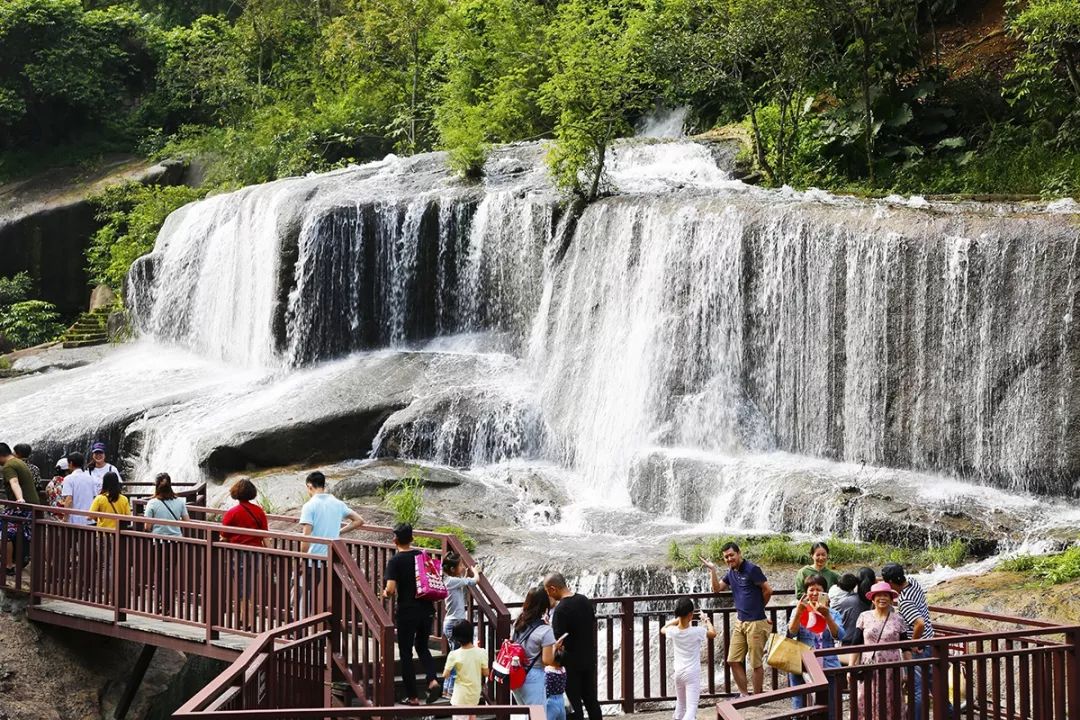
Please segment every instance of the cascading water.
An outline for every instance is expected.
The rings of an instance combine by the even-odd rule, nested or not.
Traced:
[[[327,441],[340,456],[397,455],[468,467],[524,459],[554,461],[573,471],[575,498],[605,507],[633,505],[697,521],[812,531],[849,528],[869,521],[846,504],[820,520],[795,515],[791,484],[813,466],[812,476],[842,494],[873,489],[863,467],[917,469],[901,478],[908,492],[929,492],[940,472],[1020,491],[1075,495],[1071,480],[1080,470],[1080,401],[1075,312],[1080,234],[1067,211],[989,206],[840,200],[821,193],[755,190],[731,179],[723,167],[731,147],[645,141],[615,144],[607,163],[613,195],[568,218],[543,169],[541,144],[497,149],[479,186],[453,177],[440,154],[398,159],[255,187],[187,206],[170,217],[152,254],[135,264],[127,297],[147,345],[71,376],[42,396],[32,377],[0,389],[20,402],[50,403],[84,383],[116,386],[126,371],[157,390],[143,403],[106,397],[111,433],[125,441],[142,469],[181,464],[214,472],[322,455],[306,451]],[[19,426],[17,409],[3,411],[0,426],[28,439],[84,440],[87,412],[75,411],[70,419]],[[154,363],[162,342],[186,348],[202,358]],[[707,484],[714,500],[689,504],[682,495]],[[290,431],[305,440],[276,450]]]

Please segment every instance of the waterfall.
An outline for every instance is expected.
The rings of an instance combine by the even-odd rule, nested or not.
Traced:
[[[856,203],[827,204],[771,196],[767,202],[745,193],[695,196],[655,195],[612,198],[591,206],[580,220],[568,254],[557,271],[540,364],[544,409],[562,457],[587,477],[597,496],[628,501],[626,480],[638,450],[660,445],[736,454],[771,448],[861,463],[947,472],[1018,490],[1067,493],[1080,448],[1067,430],[1077,419],[1075,331],[1070,312],[1075,292],[1077,230],[1036,218],[1003,218],[975,213],[932,214]]]
[[[217,362],[285,373],[377,347],[416,351],[504,353],[518,364],[508,376],[436,390],[410,401],[380,433],[373,451],[468,465],[528,456],[555,459],[579,475],[581,499],[626,506],[647,489],[657,448],[718,458],[730,479],[747,467],[731,460],[778,451],[854,464],[944,473],[1013,490],[1071,494],[1080,462],[1076,297],[1080,235],[1067,212],[972,204],[844,200],[820,192],[764,191],[730,180],[728,146],[649,141],[615,143],[607,160],[610,196],[590,205],[579,218],[568,218],[543,169],[543,144],[512,145],[494,152],[481,185],[455,178],[439,154],[396,159],[313,177],[288,179],[195,203],[170,216],[153,253],[132,268],[127,296],[143,334],[188,348]],[[676,462],[657,483],[679,487]]]

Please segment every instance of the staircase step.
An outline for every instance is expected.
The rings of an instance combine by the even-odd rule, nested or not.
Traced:
[[[107,338],[98,338],[100,339],[78,340],[66,340],[62,342],[62,347],[68,349],[105,344],[107,342]]]

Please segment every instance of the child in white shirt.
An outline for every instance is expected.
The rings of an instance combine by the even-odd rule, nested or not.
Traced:
[[[696,611],[691,598],[683,597],[678,599],[675,609],[676,617],[660,629],[662,634],[672,639],[674,646],[674,679],[676,691],[676,705],[673,716],[674,720],[696,720],[700,696],[701,680],[701,651],[706,639],[711,641],[717,634],[709,618]]]

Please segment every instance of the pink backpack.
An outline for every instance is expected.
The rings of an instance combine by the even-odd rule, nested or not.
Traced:
[[[423,600],[437,601],[445,599],[448,595],[442,575],[442,565],[440,559],[431,555],[426,550],[422,550],[415,556],[416,600]]]

